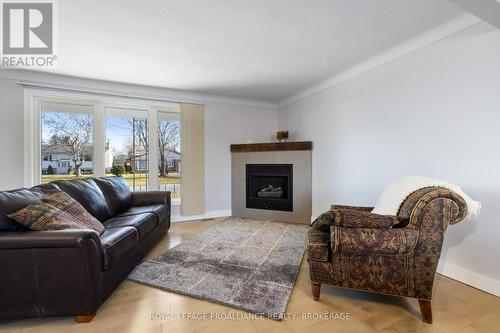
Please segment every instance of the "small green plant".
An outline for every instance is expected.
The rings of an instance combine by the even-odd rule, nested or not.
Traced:
[[[46,174],[48,175],[52,175],[54,174],[54,170],[52,166],[50,164],[47,168]]]
[[[69,166],[67,172],[68,176],[69,175],[74,173],[74,168],[73,166]]]
[[[116,176],[120,176],[124,174],[125,172],[126,171],[124,166],[122,165],[114,165],[111,170],[111,173]]]

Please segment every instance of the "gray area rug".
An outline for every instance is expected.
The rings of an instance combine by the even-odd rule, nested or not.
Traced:
[[[307,226],[294,224],[233,218],[228,218],[219,224],[180,244],[160,255],[138,265],[129,276],[130,280],[158,288],[222,304],[279,320],[283,317],[301,264],[306,242]]]

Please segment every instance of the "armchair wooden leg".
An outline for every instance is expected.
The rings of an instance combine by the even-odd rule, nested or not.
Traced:
[[[431,301],[429,300],[418,300],[419,305],[422,316],[422,320],[427,323],[432,324],[433,319],[432,318],[432,314]]]
[[[319,300],[321,286],[322,285],[317,283],[311,282],[311,289],[313,297],[314,300],[317,301]]]
[[[92,320],[95,316],[95,314],[91,314],[93,315],[76,315],[75,318],[76,323],[88,323],[92,321]]]

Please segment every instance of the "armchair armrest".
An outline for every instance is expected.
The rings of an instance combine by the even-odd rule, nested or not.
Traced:
[[[330,257],[330,233],[319,230],[313,228],[309,228],[308,233],[308,239],[307,248],[308,260],[314,260],[319,261],[328,262]]]
[[[342,210],[335,214],[335,225],[343,226],[353,228],[375,228],[388,229],[399,223],[399,220],[397,216],[375,214],[370,212],[358,210]]]
[[[171,199],[171,191],[147,191],[145,192],[132,192],[132,206],[144,206],[156,204],[162,204],[166,205],[170,207]]]
[[[402,228],[392,229],[362,228],[348,228],[340,226],[331,226],[331,248],[333,253],[369,254],[380,254],[389,255],[408,254],[414,251],[420,233],[416,230]]]
[[[447,207],[449,213],[444,216],[446,221],[441,221],[445,224],[444,229],[445,231],[448,224],[455,224],[463,220],[467,213],[467,205],[464,199],[456,193],[448,189],[437,187],[430,191],[425,192],[415,198],[415,203],[412,208],[409,218],[408,228],[414,229],[419,228],[423,220],[423,216],[429,206],[433,203],[439,202],[443,207]],[[419,194],[419,191],[416,191],[415,194]]]
[[[316,220],[312,222],[311,227],[319,230],[328,231],[332,225],[342,226],[352,228],[377,228],[388,229],[397,224],[399,220],[397,216],[382,215],[360,210],[353,210],[343,209],[341,210],[330,210],[320,215]]]
[[[332,204],[331,206],[331,210],[353,210],[370,212],[375,208],[373,207],[368,207],[356,206],[342,205]]]

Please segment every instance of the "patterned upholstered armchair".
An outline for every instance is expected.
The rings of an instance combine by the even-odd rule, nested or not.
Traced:
[[[444,234],[449,224],[459,223],[466,215],[467,207],[463,198],[450,190],[437,187],[428,187],[416,191],[406,198],[401,206],[397,216],[378,215],[371,213],[372,207],[356,207],[333,205],[330,211],[319,216],[310,226],[308,237],[308,258],[312,293],[315,300],[319,299],[321,283],[355,289],[414,298],[418,300],[424,322],[432,323],[431,302],[434,278],[443,243]]]

